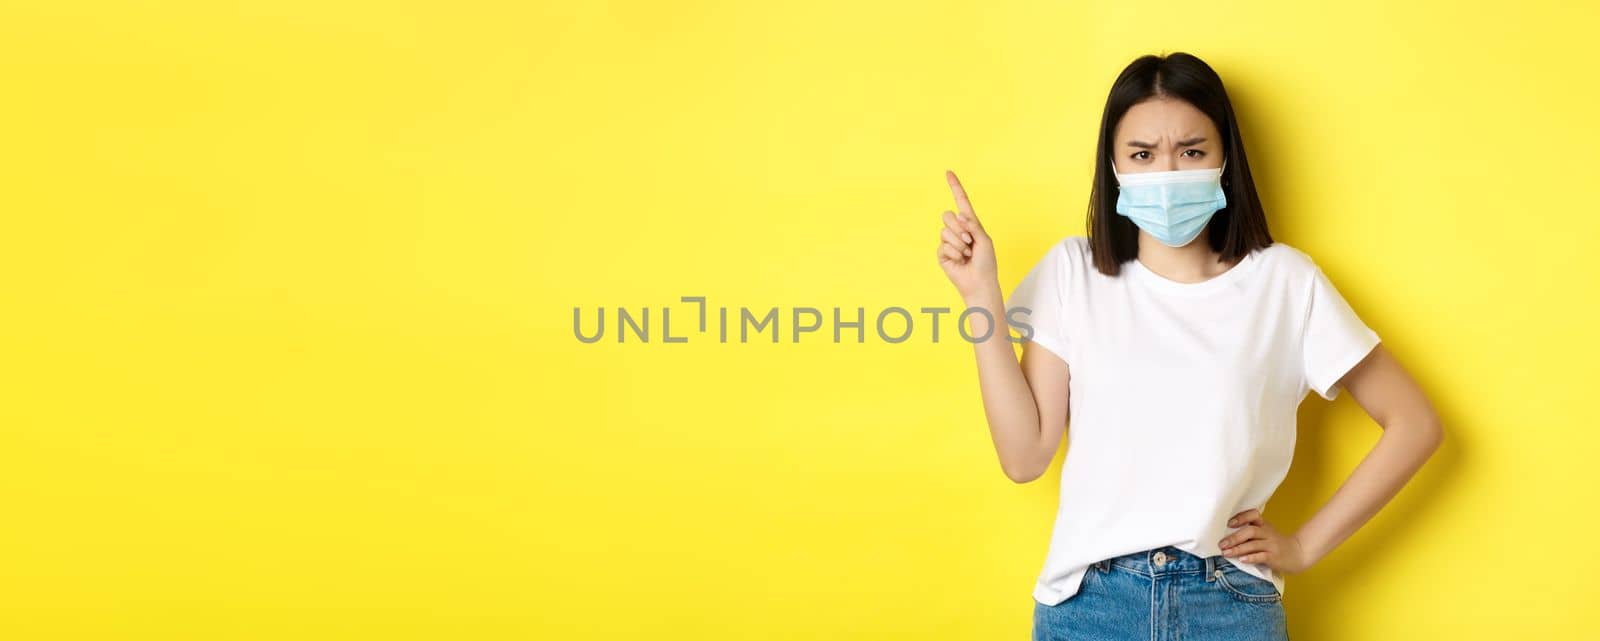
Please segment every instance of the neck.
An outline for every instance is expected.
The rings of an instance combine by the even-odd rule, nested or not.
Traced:
[[[1137,259],[1149,270],[1165,278],[1182,283],[1194,283],[1208,280],[1231,269],[1235,263],[1221,262],[1219,253],[1212,250],[1208,239],[1209,229],[1207,229],[1185,246],[1176,248],[1167,246],[1141,230],[1138,237],[1139,252]]]

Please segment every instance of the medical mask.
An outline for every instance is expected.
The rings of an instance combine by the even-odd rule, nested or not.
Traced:
[[[1220,182],[1226,160],[1221,168],[1146,172],[1126,174],[1117,173],[1113,159],[1112,170],[1120,186],[1114,211],[1132,220],[1139,227],[1169,247],[1182,247],[1193,241],[1204,229],[1215,212],[1223,208],[1227,201]]]

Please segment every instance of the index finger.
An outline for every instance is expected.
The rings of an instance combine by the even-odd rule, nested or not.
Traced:
[[[1251,509],[1243,511],[1233,516],[1229,521],[1230,527],[1236,523],[1241,525],[1256,521],[1259,517],[1259,508],[1251,508]]]
[[[946,177],[956,201],[960,213],[969,218],[976,218],[969,199],[963,187],[953,171],[947,169]]]

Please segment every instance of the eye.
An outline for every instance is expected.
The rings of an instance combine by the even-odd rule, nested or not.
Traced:
[[[1201,150],[1197,149],[1189,149],[1184,152],[1186,154],[1189,152],[1195,152],[1199,155],[1189,156],[1192,158],[1196,158],[1204,156],[1205,152]]]
[[[1130,155],[1130,158],[1138,159],[1142,159],[1139,154],[1149,154],[1149,151],[1140,151]]]

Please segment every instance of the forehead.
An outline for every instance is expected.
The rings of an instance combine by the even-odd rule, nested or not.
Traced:
[[[1205,114],[1191,104],[1183,100],[1167,98],[1153,98],[1133,105],[1123,116],[1116,127],[1114,138],[1118,143],[1132,139],[1151,142],[1164,138],[1176,139],[1203,135],[1215,141],[1217,134],[1215,126]]]

